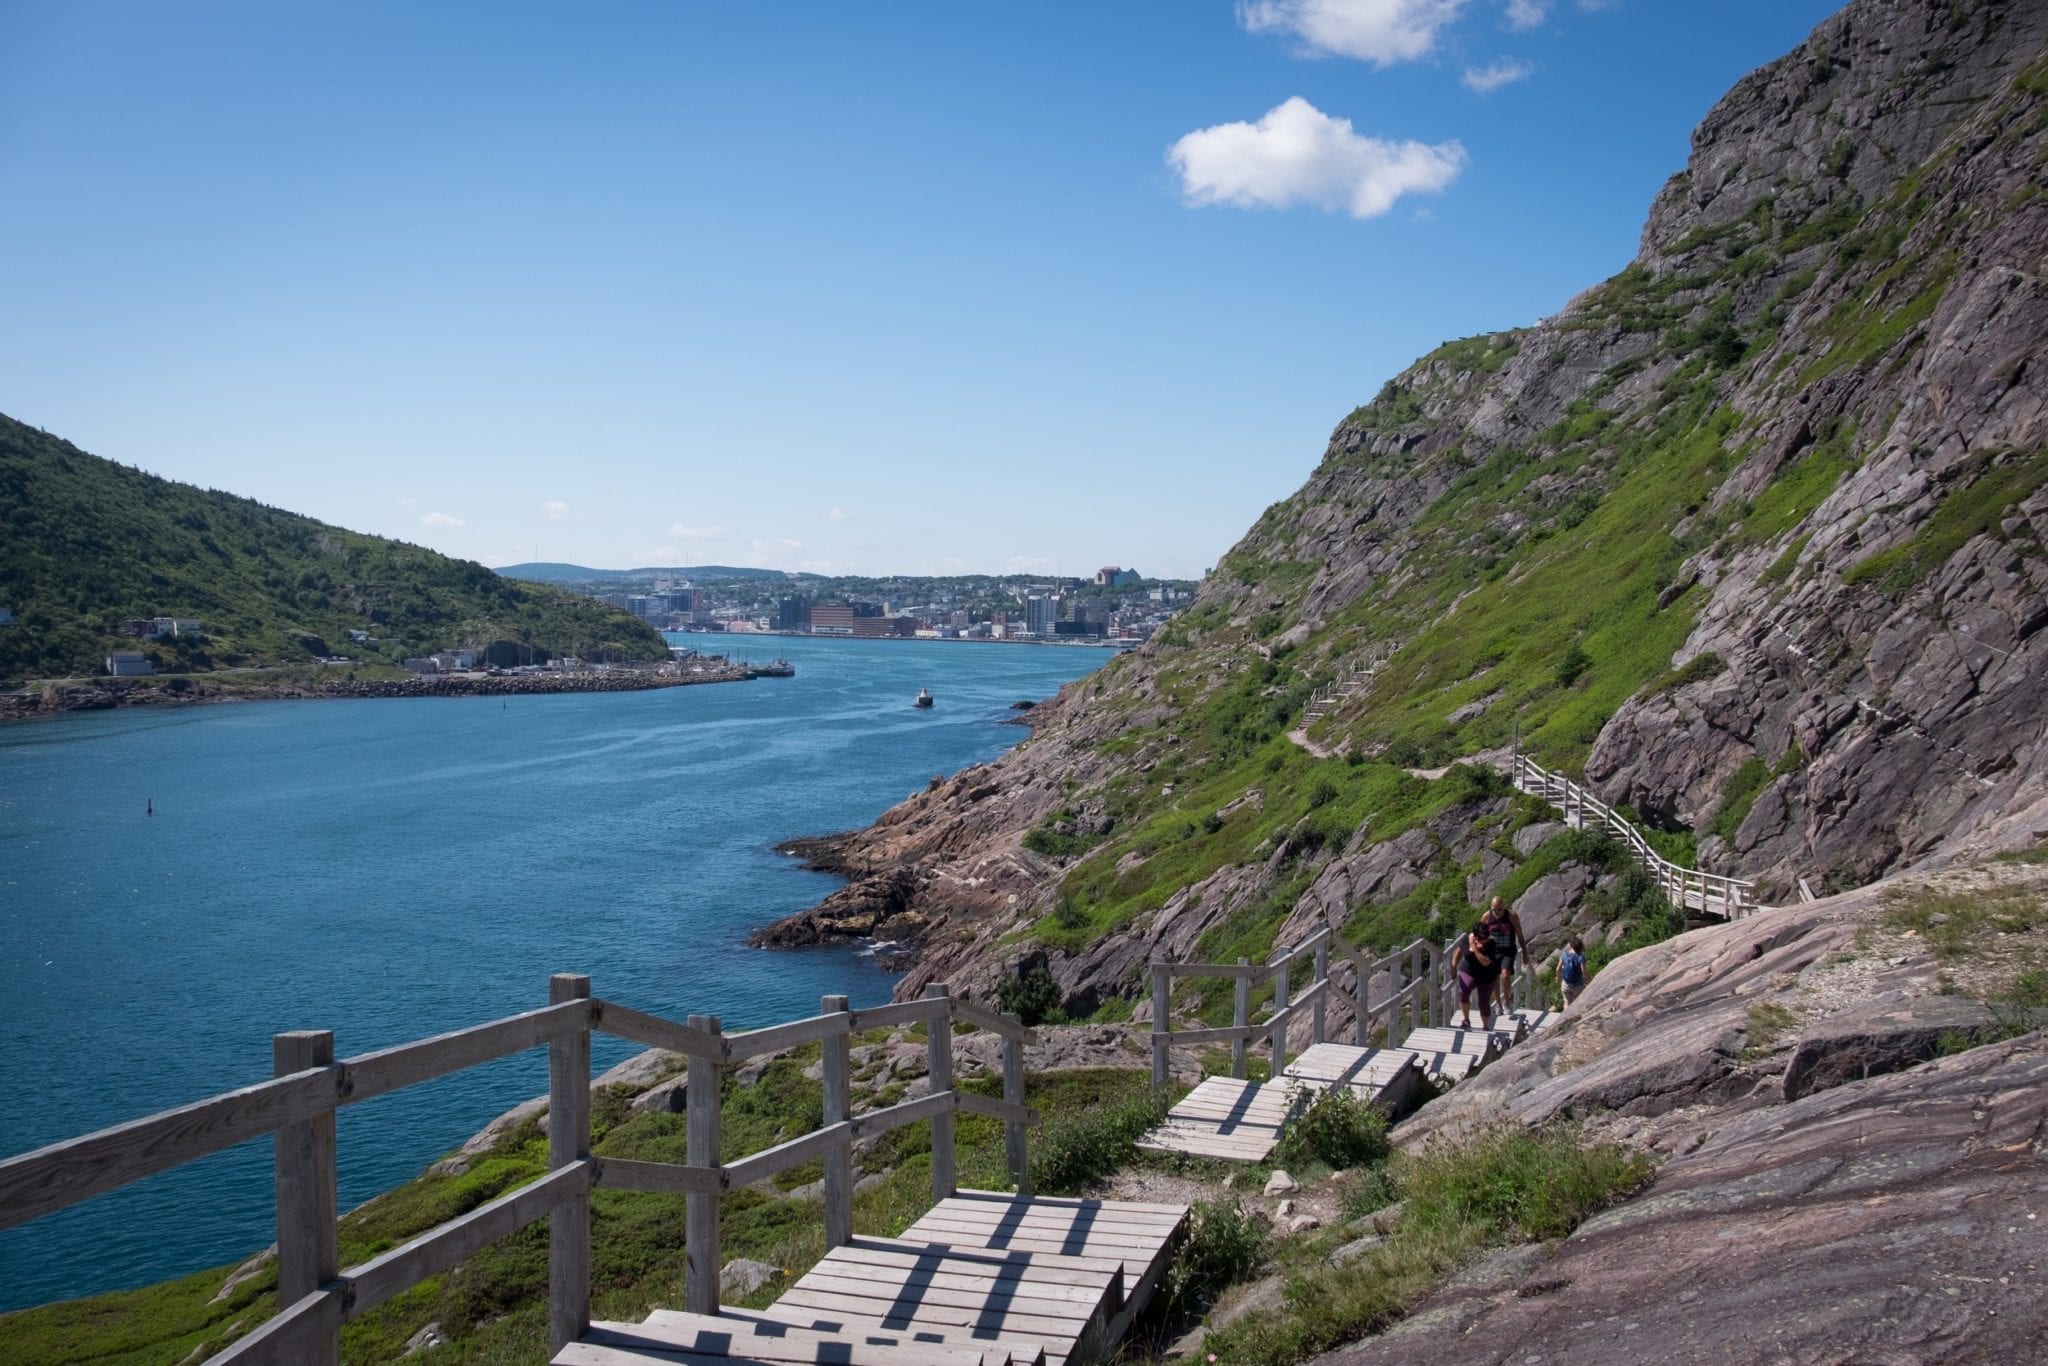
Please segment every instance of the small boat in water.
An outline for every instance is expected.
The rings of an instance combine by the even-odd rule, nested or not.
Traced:
[[[914,701],[914,706],[923,709],[928,709],[934,707],[934,699],[926,688],[921,687]]]
[[[750,666],[750,674],[754,677],[794,677],[796,672],[793,664],[786,660],[778,658],[765,664]]]

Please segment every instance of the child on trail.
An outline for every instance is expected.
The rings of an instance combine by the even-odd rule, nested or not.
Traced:
[[[1453,954],[1452,967],[1456,976],[1461,1019],[1458,1028],[1471,1030],[1470,1002],[1477,995],[1485,1027],[1491,1028],[1493,1018],[1494,990],[1501,966],[1491,955],[1489,939],[1483,923],[1461,937]]]
[[[1586,980],[1583,937],[1574,936],[1559,954],[1558,973],[1565,1005],[1570,1006],[1585,988]]]

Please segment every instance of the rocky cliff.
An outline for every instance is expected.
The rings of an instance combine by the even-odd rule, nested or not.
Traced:
[[[2048,8],[2015,0],[1855,0],[1792,53],[1743,80],[1700,124],[1689,163],[1656,198],[1634,263],[1536,327],[1446,343],[1341,422],[1304,488],[1260,517],[1169,632],[1038,710],[1033,740],[997,763],[956,776],[824,847],[823,867],[880,869],[768,937],[786,943],[845,933],[904,939],[914,952],[906,992],[937,978],[984,988],[1041,960],[1074,1013],[1141,995],[1140,964],[1155,949],[1210,958],[1262,953],[1287,926],[1327,920],[1368,941],[1399,943],[1498,887],[1545,907],[1546,926],[1620,933],[1630,913],[1609,869],[1484,767],[1515,743],[1642,816],[1674,859],[1759,879],[1766,900],[1791,899],[1798,878],[1826,891],[2028,840],[2048,822],[2048,643],[2047,490]],[[1385,664],[1341,706],[1305,723],[1310,692],[1384,656]]]

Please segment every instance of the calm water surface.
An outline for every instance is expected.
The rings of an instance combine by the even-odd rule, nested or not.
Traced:
[[[886,1000],[893,981],[854,949],[773,954],[744,947],[747,930],[812,904],[838,884],[771,851],[777,840],[863,825],[932,776],[990,758],[1022,738],[1007,704],[1046,696],[1107,658],[1102,650],[946,643],[690,637],[796,663],[797,678],[633,693],[514,698],[285,702],[94,714],[0,729],[0,1157],[269,1077],[273,1032],[330,1027],[344,1056],[544,1005],[550,972],[588,972],[597,994],[673,1017],[718,1013],[732,1030],[813,1013],[821,993],[847,992],[858,1006]],[[267,1138],[0,1234],[0,1309],[149,1282],[240,1258],[274,1238]],[[340,1112],[340,1191],[344,1208],[410,1178],[506,1108],[547,1088],[542,1049]],[[636,1050],[598,1036],[600,1069]],[[939,699],[931,712],[909,706],[920,685]]]

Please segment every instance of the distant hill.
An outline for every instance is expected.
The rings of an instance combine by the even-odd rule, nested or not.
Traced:
[[[560,562],[528,562],[499,568],[496,572],[504,576],[551,583],[578,583],[598,581],[624,581],[646,579],[656,576],[678,576],[697,579],[757,579],[808,578],[816,576],[803,574],[789,575],[780,570],[714,565],[667,567],[647,567],[619,570],[594,568]]]
[[[173,482],[84,452],[67,442],[0,414],[0,519],[6,552],[0,556],[0,607],[11,609],[17,624],[0,627],[0,680],[98,674],[110,649],[143,649],[161,670],[304,661],[321,652],[392,660],[452,647],[514,640],[542,652],[614,651],[630,657],[663,657],[666,642],[643,622],[553,586],[519,581],[415,545],[356,533],[233,495]],[[203,636],[141,642],[118,631],[122,620],[168,616],[197,619]],[[352,627],[379,638],[375,648],[348,642]]]

